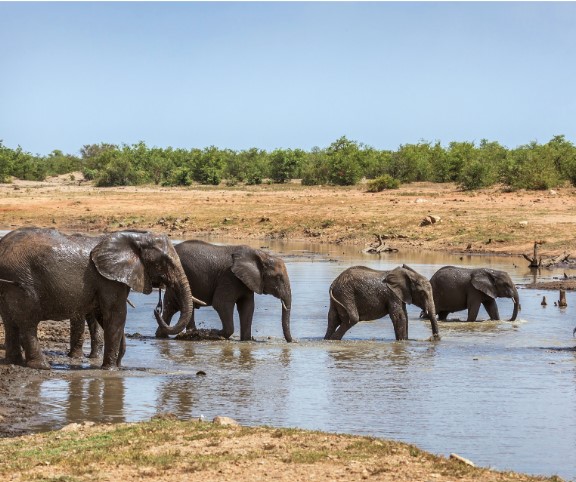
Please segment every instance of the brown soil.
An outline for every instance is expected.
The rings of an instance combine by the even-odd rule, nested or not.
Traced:
[[[407,185],[398,190],[369,194],[362,188],[303,187],[299,185],[216,188],[197,186],[190,188],[134,187],[108,189],[94,188],[77,173],[39,183],[15,181],[11,184],[0,184],[0,228],[8,230],[30,225],[55,227],[65,231],[98,232],[130,228],[164,232],[179,238],[222,236],[233,239],[284,239],[366,246],[380,233],[389,247],[400,249],[413,248],[442,251],[518,255],[531,252],[534,241],[544,242],[539,251],[545,256],[576,252],[576,239],[573,234],[576,223],[576,190],[566,187],[553,192],[504,192],[495,188],[475,193],[460,192],[455,186],[418,183]],[[384,454],[339,459],[327,457],[288,463],[282,454],[296,453],[298,448],[319,451],[360,443],[357,437],[294,432],[287,438],[272,429],[241,429],[243,437],[223,434],[214,445],[200,443],[178,444],[183,461],[161,470],[137,461],[132,463],[101,462],[97,470],[69,478],[74,472],[62,461],[38,464],[28,471],[12,469],[11,461],[0,458],[0,474],[4,480],[28,480],[35,477],[50,480],[95,480],[129,480],[145,478],[152,480],[247,480],[267,479],[290,480],[338,479],[353,480],[542,480],[515,474],[504,474],[476,469],[456,470],[462,463],[434,457],[404,445],[383,441],[372,442],[394,447]],[[16,436],[27,432],[27,423],[38,411],[35,400],[26,399],[25,383],[55,377],[74,376],[73,372],[39,371],[3,364],[4,346],[0,344],[0,436]],[[50,362],[70,363],[67,357],[69,326],[64,322],[43,322],[40,326],[41,343]],[[19,444],[43,444],[54,435],[29,435],[1,442],[2,452]],[[209,457],[215,452],[231,455],[201,468],[190,465],[195,457]],[[109,425],[81,429],[79,437],[113,429]],[[419,226],[427,215],[439,216],[441,221],[433,225]],[[172,448],[171,439],[167,438],[158,450]],[[0,323],[0,340],[5,339]],[[239,459],[238,454],[250,454]]]

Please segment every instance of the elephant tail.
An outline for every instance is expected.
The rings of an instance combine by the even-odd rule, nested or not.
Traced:
[[[341,306],[344,310],[348,311],[345,305],[340,302],[334,295],[333,293],[332,286],[329,291],[330,297],[333,301]]]

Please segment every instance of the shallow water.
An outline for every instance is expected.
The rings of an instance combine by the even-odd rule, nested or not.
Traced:
[[[534,276],[520,258],[484,256],[458,256],[417,252],[366,256],[354,249],[333,246],[267,243],[267,247],[285,258],[293,290],[292,334],[299,342],[288,345],[282,338],[280,301],[268,296],[257,296],[253,332],[257,342],[241,343],[236,336],[230,341],[192,342],[154,339],[155,323],[151,314],[158,297],[132,294],[130,298],[137,308],[130,309],[126,332],[144,334],[144,339],[129,339],[123,371],[107,373],[83,364],[79,377],[52,379],[30,387],[31,394],[38,394],[44,407],[35,428],[45,430],[84,420],[120,422],[146,420],[158,413],[171,412],[183,418],[222,415],[233,417],[243,424],[302,428],[376,436],[405,441],[437,454],[457,453],[482,466],[576,479],[576,341],[571,334],[576,322],[576,294],[567,293],[568,309],[552,306],[559,293],[520,289],[522,310],[516,322],[460,323],[457,318],[465,319],[466,312],[456,313],[440,324],[442,341],[431,343],[429,322],[418,318],[419,308],[409,305],[410,341],[396,343],[390,318],[357,324],[341,342],[324,342],[329,284],[345,268],[359,264],[379,269],[391,269],[405,262],[428,278],[442,265],[485,266],[508,271],[517,285],[531,282]],[[219,327],[219,320],[211,308],[200,308],[195,317],[200,328]],[[498,303],[502,318],[510,318],[513,302],[502,298]],[[543,271],[542,278],[562,275],[563,271]],[[548,307],[540,306],[543,294],[548,298]],[[54,369],[69,370],[71,366],[59,366]],[[488,317],[482,307],[479,318]]]

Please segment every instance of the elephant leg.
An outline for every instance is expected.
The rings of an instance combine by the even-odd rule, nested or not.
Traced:
[[[253,293],[249,293],[251,294],[237,301],[237,309],[239,314],[240,324],[240,337],[241,341],[248,341],[252,340],[251,330],[252,324],[255,305],[254,301],[254,297]]]
[[[408,340],[408,319],[406,307],[405,303],[402,303],[402,307],[398,306],[390,311],[390,317],[392,321],[395,333],[395,337],[397,341],[404,340]]]
[[[127,310],[126,300],[128,296],[129,287],[127,287],[119,292],[115,291],[111,294],[101,296],[100,301],[104,333],[104,351],[102,368],[110,370],[119,367],[123,354],[122,349],[125,349],[124,326],[125,328]]]
[[[68,356],[72,358],[83,358],[83,348],[85,325],[85,321],[84,316],[76,315],[70,318],[70,350]]]
[[[448,316],[450,312],[446,311],[441,311],[437,313],[437,319],[440,321],[446,321],[447,317]]]
[[[334,340],[341,340],[346,332],[353,326],[358,323],[359,319],[359,314],[356,306],[354,305],[345,309],[341,307],[336,308],[340,319],[340,324],[330,339]]]
[[[491,299],[482,303],[488,313],[491,320],[500,320],[499,313],[496,301],[493,297]]]
[[[20,328],[20,342],[24,348],[26,359],[26,366],[37,369],[50,369],[50,366],[45,359],[40,348],[37,333],[38,322],[28,322],[25,327]]]
[[[121,361],[126,351],[126,338],[124,333],[123,333],[121,338],[119,350],[117,362],[117,367],[121,367]]]
[[[234,331],[233,313],[235,302],[227,302],[225,303],[215,303],[213,306],[219,316],[222,323],[222,329],[219,333],[219,335],[225,337],[223,338],[228,338],[233,335]]]
[[[9,320],[7,316],[4,315],[5,346],[7,362],[11,364],[24,365],[24,358],[21,351],[20,332],[18,325]]]
[[[469,322],[473,322],[477,319],[480,307],[481,304],[479,300],[470,300],[469,299],[467,309],[468,307],[468,314],[467,321]]]
[[[328,323],[326,333],[324,337],[325,340],[330,340],[340,323],[338,312],[332,301],[331,301],[329,310],[328,315]]]
[[[104,335],[103,330],[101,324],[94,313],[89,313],[86,318],[90,334],[91,342],[91,351],[87,358],[99,358],[102,354],[104,342]]]

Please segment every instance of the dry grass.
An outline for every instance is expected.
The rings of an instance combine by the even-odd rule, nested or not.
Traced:
[[[512,473],[496,472],[469,466],[455,460],[434,456],[410,445],[371,438],[286,429],[233,427],[218,426],[211,423],[192,421],[181,421],[165,418],[137,424],[108,425],[81,427],[76,430],[55,432],[0,440],[0,475],[3,480],[83,481],[104,480],[185,480],[194,481],[239,480],[313,480],[317,478],[328,480],[366,480],[391,481],[405,480],[518,481],[559,480],[555,478],[541,478]]]
[[[236,238],[275,238],[304,239],[308,241],[365,244],[373,240],[376,233],[390,236],[389,244],[399,248],[414,247],[436,250],[463,251],[470,245],[473,252],[519,253],[530,251],[535,240],[544,241],[543,255],[576,250],[574,205],[576,190],[567,187],[554,192],[505,192],[495,188],[472,193],[459,191],[453,184],[416,183],[403,186],[398,190],[368,193],[363,186],[349,188],[305,187],[298,184],[223,188],[197,186],[190,188],[135,187],[117,188],[98,188],[60,180],[49,183],[16,182],[12,185],[0,185],[0,226],[8,229],[26,225],[52,226],[71,231],[102,231],[108,229],[137,228],[165,232],[181,238],[214,235]],[[431,226],[420,226],[420,221],[428,214],[440,215],[442,222]]]

